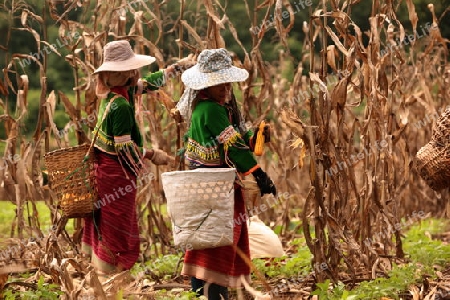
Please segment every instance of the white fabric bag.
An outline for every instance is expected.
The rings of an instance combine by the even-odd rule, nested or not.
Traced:
[[[168,213],[171,219],[175,246],[189,250],[193,250],[232,245],[233,239],[234,195],[234,183],[236,172],[235,168],[199,168],[194,170],[166,172],[161,175],[164,192],[167,199],[167,207]]]
[[[278,237],[272,229],[264,224],[257,215],[250,217],[248,223],[249,227],[249,235],[250,253],[251,259],[258,258],[264,258],[281,257],[285,255],[281,242]]]

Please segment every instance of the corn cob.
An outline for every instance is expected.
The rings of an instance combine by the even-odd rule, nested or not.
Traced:
[[[261,156],[263,152],[264,148],[264,144],[265,140],[264,133],[265,122],[264,120],[260,122],[259,128],[257,134],[256,140],[254,148],[254,154],[257,156]]]

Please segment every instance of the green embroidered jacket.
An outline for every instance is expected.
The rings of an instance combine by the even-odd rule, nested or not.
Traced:
[[[134,96],[134,87],[131,87],[128,91],[130,101],[121,96],[117,97],[111,104],[110,109],[103,123],[101,123],[106,108],[112,97],[117,94],[111,92],[106,99],[102,99],[100,103],[97,122],[95,130],[101,125],[95,145],[95,147],[99,148],[104,152],[124,158],[126,163],[134,170],[133,166],[142,155],[143,149],[143,140],[135,117]],[[156,90],[164,84],[164,72],[161,70],[143,77],[144,85],[144,90]]]
[[[247,144],[248,140],[251,136],[251,132],[247,132],[244,138],[230,122],[228,112],[225,106],[211,100],[202,100],[197,103],[192,113],[190,128],[189,127],[185,156],[192,167],[220,167],[227,165],[236,168],[238,172],[249,174],[258,167],[256,159]]]

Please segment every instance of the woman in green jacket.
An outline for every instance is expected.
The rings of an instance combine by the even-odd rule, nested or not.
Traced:
[[[123,270],[130,269],[137,260],[140,252],[138,227],[135,200],[137,192],[137,178],[150,175],[144,162],[145,158],[157,165],[168,164],[173,158],[163,151],[158,149],[144,149],[143,140],[135,116],[135,90],[156,90],[165,83],[166,79],[173,77],[174,73],[189,67],[189,63],[184,61],[183,65],[172,65],[165,69],[147,75],[141,78],[139,69],[154,62],[155,58],[151,56],[135,54],[127,40],[108,42],[104,48],[104,60],[102,65],[94,72],[97,76],[96,94],[101,98],[97,123],[98,137],[95,143],[95,153],[97,160],[95,167],[98,193],[98,201],[94,204],[98,210],[91,216],[84,218],[84,229],[82,241],[82,249],[89,257],[98,274],[103,276]]]
[[[234,119],[226,104],[232,94],[232,83],[243,81],[248,77],[248,71],[233,66],[229,53],[224,49],[208,49],[202,51],[198,57],[197,64],[182,74],[182,80],[187,88],[181,98],[177,106],[181,114],[189,123],[188,138],[185,155],[191,169],[210,167],[233,167],[244,176],[253,174],[262,194],[276,194],[276,189],[272,181],[258,164],[249,146],[250,133],[242,135],[238,127],[243,124],[234,124]],[[246,213],[242,192],[239,186],[235,184],[235,195],[233,229],[234,233],[234,245],[207,249],[186,251],[182,274],[191,276],[192,289],[200,294],[204,293],[203,288],[208,289],[207,295],[209,300],[222,299],[228,299],[228,287],[239,287],[241,275],[250,281],[250,268],[237,252],[236,248],[240,249],[246,256],[250,258],[248,232],[246,220],[240,220]]]

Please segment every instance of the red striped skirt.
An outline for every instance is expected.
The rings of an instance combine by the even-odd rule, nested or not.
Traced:
[[[222,286],[235,288],[240,286],[239,280],[241,275],[244,275],[247,281],[250,282],[250,268],[237,252],[233,246],[224,246],[215,248],[207,249],[186,251],[184,259],[182,274],[195,277],[210,283],[214,283]],[[234,245],[238,247],[247,257],[250,257],[248,229],[246,221],[247,217],[242,191],[239,186],[235,191],[234,218]]]
[[[99,199],[96,206],[101,208],[92,216],[84,218],[83,248],[88,248],[96,261],[93,265],[101,268],[102,264],[114,266],[121,270],[129,269],[134,265],[138,258],[140,250],[138,225],[137,220],[135,199],[137,191],[136,176],[128,171],[128,180],[125,175],[124,170],[115,156],[103,153],[97,150],[96,155],[98,162],[95,167],[97,179],[98,195]]]

